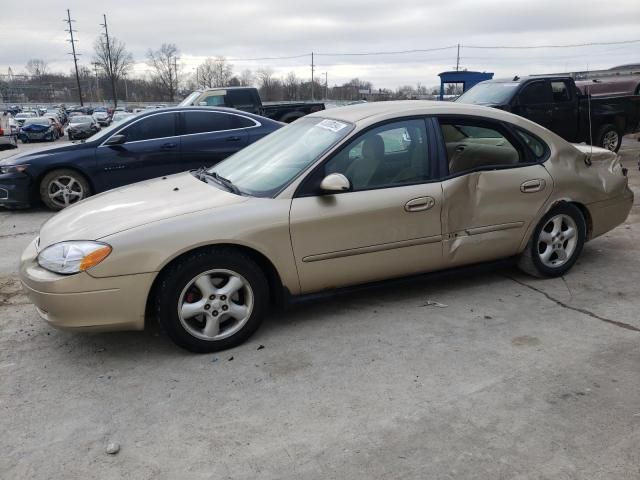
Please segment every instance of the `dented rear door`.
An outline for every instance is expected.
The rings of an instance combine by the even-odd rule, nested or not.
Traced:
[[[509,136],[508,130],[484,122],[473,128],[462,130],[473,133],[481,132],[482,128],[495,128],[494,134],[504,134],[505,143],[495,139],[452,137],[443,124],[444,147],[447,151],[447,166],[454,168],[442,182],[443,192],[442,223],[444,260],[450,265],[454,266],[496,259],[516,254],[531,223],[535,221],[553,189],[553,180],[543,165],[536,163],[520,163],[523,159],[513,158],[514,163],[510,163],[509,156],[503,152],[494,153],[496,148],[510,148],[509,140],[516,146],[512,148],[516,151],[522,147],[517,140]],[[466,148],[463,161],[455,155]],[[490,143],[490,149],[485,148]]]

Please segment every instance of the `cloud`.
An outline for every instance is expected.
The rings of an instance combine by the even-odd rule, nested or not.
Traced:
[[[456,49],[424,53],[359,57],[329,57],[321,53],[383,51],[420,49],[461,44],[461,65],[470,69],[492,71],[501,76],[541,72],[604,68],[624,63],[640,62],[640,44],[603,47],[527,50],[482,50],[466,48],[465,45],[537,45],[616,41],[640,38],[640,11],[637,0],[607,0],[605,8],[601,0],[566,1],[550,0],[481,0],[409,0],[393,2],[386,0],[327,0],[320,2],[277,0],[230,2],[225,3],[196,0],[163,3],[147,0],[115,0],[102,4],[74,0],[67,3],[76,22],[78,49],[82,54],[81,63],[88,64],[92,56],[92,43],[101,32],[102,12],[108,15],[110,34],[125,42],[137,61],[136,72],[143,75],[146,70],[145,58],[148,48],[157,48],[164,42],[177,44],[182,53],[182,62],[188,72],[207,56],[223,55],[237,59],[308,54],[305,58],[257,62],[233,61],[236,71],[270,66],[279,74],[294,70],[301,77],[310,77],[310,52],[316,52],[317,73],[328,72],[330,84],[343,82],[355,76],[372,81],[376,87],[394,87],[404,84],[438,84],[437,73],[455,66]],[[3,74],[10,65],[16,73],[21,71],[29,58],[44,58],[56,71],[70,71],[72,65],[62,19],[66,16],[66,9],[55,10],[49,0],[31,0],[27,9],[14,8],[3,11],[0,27],[3,40],[3,53],[0,64]]]

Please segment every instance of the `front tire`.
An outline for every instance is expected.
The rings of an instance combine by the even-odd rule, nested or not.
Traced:
[[[213,248],[192,253],[172,266],[163,274],[155,295],[155,309],[161,327],[176,344],[194,353],[206,353],[232,348],[242,343],[256,331],[268,310],[269,287],[264,273],[252,258],[240,251],[230,248]]]
[[[604,148],[613,152],[618,152],[621,145],[622,139],[622,134],[616,126],[612,124],[607,124],[602,126],[598,132],[597,136],[596,145],[600,147]]]
[[[66,169],[56,169],[46,174],[40,183],[39,191],[42,202],[51,210],[60,210],[74,204],[91,195],[90,185],[84,176],[74,170]]]
[[[518,259],[518,267],[524,272],[537,277],[556,277],[564,275],[574,264],[582,251],[586,237],[586,225],[584,217],[577,207],[568,203],[562,203],[551,210],[542,218],[535,229],[527,246]]]

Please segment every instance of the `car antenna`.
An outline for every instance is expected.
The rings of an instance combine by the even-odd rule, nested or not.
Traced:
[[[590,152],[589,156],[585,158],[585,163],[588,167],[592,165],[593,147],[593,134],[592,129],[591,106],[591,89],[589,84],[586,84],[585,87],[587,95],[588,113],[589,140],[590,148]],[[587,75],[588,73],[588,66],[587,68]]]
[[[514,76],[512,81],[517,81],[521,78],[517,75]]]

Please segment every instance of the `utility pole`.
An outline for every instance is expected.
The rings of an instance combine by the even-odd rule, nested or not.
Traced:
[[[112,57],[111,55],[110,42],[107,23],[106,14],[103,14],[104,24],[100,25],[104,27],[105,32],[106,42],[108,61],[108,65],[109,75],[111,79],[112,93],[113,97],[114,107],[115,109],[117,106],[117,95],[114,75]]]
[[[98,69],[99,63],[97,62],[92,62],[93,68],[94,66],[95,80],[96,100],[97,103],[99,103],[99,82]]]
[[[74,55],[73,56],[75,68],[75,72],[79,96],[80,106],[83,106],[83,102],[82,93],[79,74],[78,68],[77,55],[75,49],[75,42],[73,34],[72,22],[76,20],[72,20],[70,16],[70,11],[71,10],[67,9],[67,19],[63,20],[66,23],[68,23],[68,31],[70,36],[70,40],[66,40],[71,43],[72,48],[72,52],[68,54]]]
[[[311,52],[311,101],[314,101],[314,67],[315,69],[314,62],[314,54],[315,53]]]
[[[456,67],[456,71],[459,71],[460,57],[460,45],[458,42],[457,47],[457,54]]]
[[[325,92],[324,99],[327,100],[328,98],[328,72],[324,72],[325,80]]]

